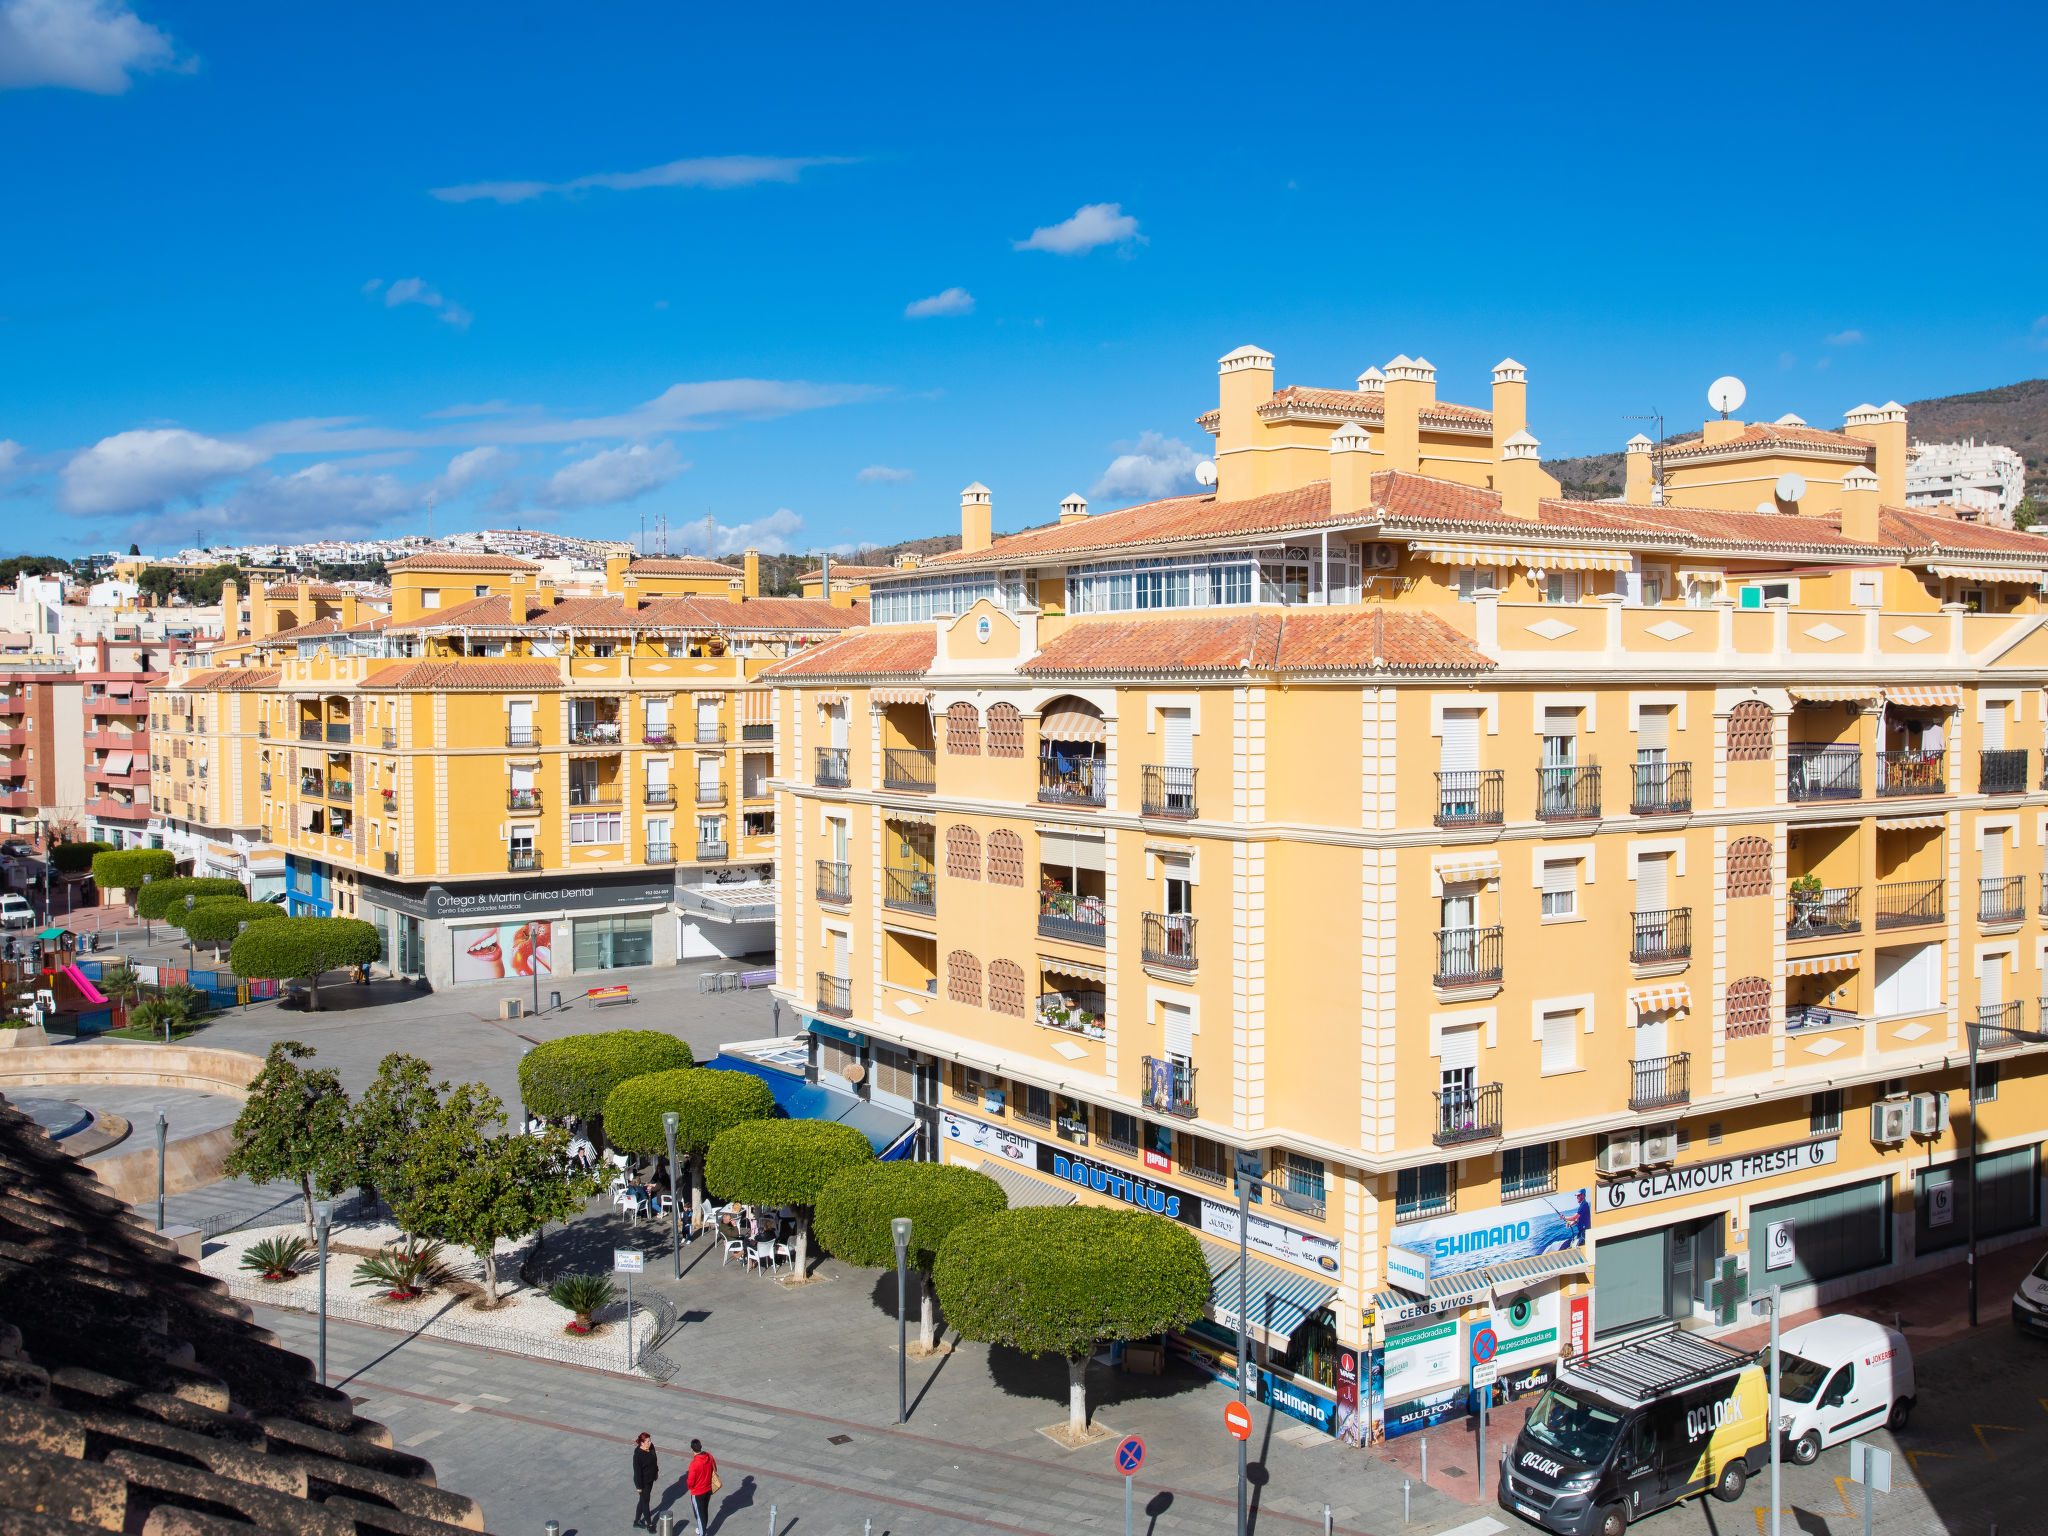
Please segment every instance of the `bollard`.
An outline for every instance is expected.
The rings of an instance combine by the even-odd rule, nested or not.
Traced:
[[[770,1511],[770,1529],[769,1536],[775,1536],[778,1526],[776,1505],[771,1502]]]
[[[1411,1482],[1404,1477],[1404,1525],[1409,1524],[1410,1516]]]
[[[664,1511],[658,1518],[657,1536],[673,1536],[673,1513]]]
[[[1324,1510],[1323,1526],[1324,1536],[1333,1536],[1333,1520],[1331,1508],[1327,1503]]]
[[[1428,1478],[1428,1443],[1426,1435],[1421,1442],[1421,1479],[1427,1486]]]
[[[544,1524],[544,1536],[560,1536],[561,1530],[560,1521],[550,1520]]]

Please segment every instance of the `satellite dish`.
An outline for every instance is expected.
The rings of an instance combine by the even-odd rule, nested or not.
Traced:
[[[1773,516],[1777,515],[1778,509],[1777,504],[1773,501],[1764,501],[1757,504],[1755,510],[1757,514]]]
[[[1195,471],[1195,477],[1199,484],[1205,487],[1213,487],[1217,482],[1217,470],[1214,461],[1204,460],[1197,465]]]
[[[1733,411],[1740,409],[1746,399],[1746,388],[1740,379],[1733,376],[1723,376],[1713,382],[1708,391],[1708,399],[1711,407],[1718,411],[1724,419]]]
[[[1803,477],[1793,472],[1787,472],[1779,477],[1774,486],[1774,494],[1779,501],[1789,503],[1797,503],[1805,496],[1808,486]]]

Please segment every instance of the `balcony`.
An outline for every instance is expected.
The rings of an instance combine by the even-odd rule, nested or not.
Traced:
[[[1987,795],[2022,794],[2027,788],[2027,749],[1982,750],[1979,755],[1979,793]]]
[[[1689,1079],[1690,1052],[1641,1059],[1633,1061],[1629,1108],[1636,1113],[1686,1105],[1690,1102]]]
[[[325,793],[324,781],[320,776],[302,774],[299,784],[299,795],[304,798],[323,798]],[[193,771],[193,760],[186,759],[186,776],[191,778]]]
[[[1539,820],[1554,822],[1598,819],[1601,813],[1599,768],[1593,765],[1538,768],[1536,815]]]
[[[383,727],[381,731],[381,748],[387,751],[396,750],[398,743],[398,734],[395,727]]]
[[[1467,1088],[1447,1088],[1433,1092],[1435,1104],[1432,1140],[1437,1146],[1451,1146],[1498,1138],[1502,1133],[1502,1085],[1495,1083]]]
[[[1197,964],[1196,937],[1196,917],[1186,913],[1165,914],[1145,913],[1142,920],[1142,959],[1145,964],[1180,970],[1194,970]]]
[[[508,872],[531,872],[540,870],[542,866],[541,857],[536,850],[515,848],[508,856]]]
[[[1142,814],[1149,817],[1188,819],[1196,817],[1195,781],[1196,769],[1186,766],[1147,766],[1142,767]]]
[[[725,861],[728,856],[728,844],[723,841],[704,841],[700,840],[696,849],[696,861],[700,863],[713,863]]]
[[[1945,793],[1947,787],[1943,751],[1883,751],[1876,753],[1877,791],[1880,797]]]
[[[883,754],[883,787],[888,790],[928,793],[935,789],[935,755],[931,750],[904,748],[887,748]]]
[[[699,721],[695,727],[694,741],[696,745],[724,745],[728,736],[725,723]]]
[[[1040,776],[1037,798],[1040,803],[1096,807],[1104,806],[1106,782],[1105,765],[1101,758],[1061,754],[1047,754],[1040,757]]]
[[[0,788],[0,809],[26,809],[35,804],[32,794],[27,789],[10,789]]]
[[[132,818],[148,813],[149,807],[146,801],[124,800],[116,797],[88,795],[83,803],[89,815],[122,819]]]
[[[0,729],[0,746],[18,747],[27,745],[30,739],[28,731],[24,728]]]
[[[1496,925],[1489,927],[1446,928],[1436,932],[1437,955],[1434,983],[1439,989],[1500,982],[1503,974],[1503,928]]]
[[[622,740],[621,728],[617,719],[601,719],[589,716],[577,716],[572,721],[569,734],[572,744],[620,744]]]
[[[394,851],[388,851],[383,854],[383,865],[384,873],[388,875],[398,875],[400,868],[399,855]]]
[[[1791,911],[1787,922],[1786,937],[1792,940],[1860,932],[1860,890],[1853,888],[1822,888],[1809,894],[1793,891],[1790,900]]]
[[[322,727],[319,721],[300,721],[298,728],[298,739],[303,742],[319,742],[323,740]],[[190,732],[190,722],[188,717],[185,723],[185,729]]]
[[[819,901],[839,905],[850,903],[850,867],[847,863],[824,860],[816,860],[816,893]]]
[[[543,792],[537,788],[512,788],[507,790],[507,809],[513,811],[536,812],[543,810]]]
[[[1855,746],[1817,746],[1795,743],[1787,747],[1787,793],[1792,801],[1844,800],[1860,798],[1861,750]]]
[[[1634,965],[1651,965],[1688,959],[1692,949],[1690,908],[1633,913],[1630,959]]]
[[[541,745],[537,730],[530,728],[508,728],[506,734],[506,744],[508,748],[532,748]]]
[[[398,807],[398,801],[394,792],[386,791],[383,795],[381,803],[383,811],[387,814],[396,814]]]
[[[1688,762],[1637,763],[1632,770],[1631,811],[1638,816],[1686,814],[1692,810],[1692,765]]]
[[[569,804],[574,807],[613,807],[623,804],[622,790],[617,783],[591,783],[579,784],[572,782],[569,788]]]
[[[883,901],[886,907],[928,915],[936,915],[935,873],[928,870],[909,870],[887,867],[885,873]]]
[[[844,788],[850,784],[848,748],[816,748],[816,764],[814,780],[818,786]]]
[[[353,789],[351,781],[341,780],[330,780],[327,790],[327,796],[328,800],[347,802],[353,798]]]
[[[1978,1006],[1974,1032],[1979,1053],[2031,1043],[2024,1031],[2023,1004],[2019,999],[1999,1004]]]
[[[327,743],[345,745],[351,744],[352,737],[350,724],[329,722],[325,727],[325,739]],[[206,730],[203,719],[198,727],[202,731]]]
[[[259,775],[259,784],[260,792],[267,794],[272,791],[272,775],[266,772]]]
[[[741,741],[746,742],[772,742],[774,738],[774,728],[772,723],[743,724],[741,731]]]
[[[1106,913],[1099,898],[1087,897],[1077,898],[1065,892],[1041,892],[1038,935],[1096,947],[1104,947]]]
[[[643,745],[662,747],[670,747],[675,745],[676,737],[672,728],[665,725],[658,726],[650,724],[643,729],[640,739]]]
[[[1147,1111],[1191,1119],[1196,1115],[1195,1090],[1196,1068],[1189,1063],[1175,1059],[1146,1056],[1142,1058],[1142,1105]]]
[[[851,979],[820,971],[816,976],[817,982],[816,1011],[839,1018],[851,1017]]]
[[[652,807],[674,806],[675,800],[673,788],[667,784],[649,784],[644,787],[643,800],[646,805]]]
[[[269,739],[270,735],[269,720],[263,719],[258,721],[257,734],[259,739]]]
[[[1932,879],[1884,883],[1878,886],[1875,924],[1878,931],[1943,922],[1945,915],[1944,880]]]
[[[724,804],[725,792],[722,783],[698,781],[695,788],[695,803],[699,806]]]
[[[2024,875],[2013,875],[1979,880],[1978,920],[1980,924],[2019,923],[2025,914]]]
[[[669,864],[674,862],[673,852],[670,844],[664,843],[650,844],[645,849],[643,862],[650,864]]]

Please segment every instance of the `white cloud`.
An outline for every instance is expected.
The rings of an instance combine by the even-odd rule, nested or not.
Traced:
[[[489,474],[511,467],[517,456],[499,447],[487,445],[465,451],[454,456],[443,473],[431,485],[436,496],[452,497],[461,495],[477,487]]]
[[[1191,488],[1199,456],[1185,442],[1146,431],[1133,443],[1112,445],[1121,450],[1090,489],[1089,496],[1127,503],[1159,499]]]
[[[1139,240],[1139,222],[1135,217],[1123,214],[1119,203],[1083,205],[1069,218],[1054,225],[1037,228],[1028,239],[1012,243],[1017,250],[1040,250],[1063,255],[1079,255],[1098,247]]]
[[[66,510],[79,515],[95,515],[139,511],[195,495],[220,480],[250,470],[271,457],[267,451],[246,444],[223,441],[183,429],[152,429],[123,432],[106,438],[75,455],[61,471],[61,498]]]
[[[1828,335],[1824,338],[1827,345],[1838,347],[1856,345],[1865,340],[1864,333],[1857,329],[1849,329]]]
[[[905,307],[904,318],[917,319],[971,314],[975,305],[974,298],[966,289],[955,286],[926,298],[915,301]]]
[[[12,472],[19,461],[23,450],[19,443],[9,439],[0,439],[0,476]]]
[[[858,472],[856,477],[859,482],[872,484],[879,483],[900,484],[915,480],[914,471],[877,464],[865,467]]]
[[[175,63],[171,41],[162,31],[141,21],[124,0],[0,0],[0,89],[54,86],[102,94],[122,94],[131,85],[131,74],[166,68]]]
[[[351,475],[335,464],[323,461],[286,476],[263,475],[245,483],[223,502],[206,509],[231,528],[315,531],[335,536],[371,530],[395,516],[412,511],[423,499],[421,488],[403,484],[390,475]]]
[[[664,442],[652,446],[637,444],[599,451],[556,472],[535,496],[540,505],[558,510],[614,505],[631,500],[666,485],[689,467],[677,457],[672,445]]]
[[[418,276],[395,281],[384,292],[384,303],[388,309],[416,303],[433,310],[442,321],[466,330],[474,316],[460,305],[448,300],[438,291],[430,287]],[[374,293],[382,280],[373,280],[363,288],[366,293]]]
[[[731,525],[722,524],[709,514],[695,522],[671,527],[672,539],[679,531],[684,547],[695,553],[717,556],[751,548],[773,555],[785,554],[809,547],[799,539],[804,519],[785,507],[755,521]]]
[[[854,161],[838,157],[786,158],[738,155],[681,159],[634,172],[592,174],[557,183],[538,181],[502,181],[473,183],[430,189],[431,196],[446,202],[461,203],[483,200],[506,204],[529,201],[551,193],[571,195],[593,189],[624,191],[677,186],[723,190],[766,182],[795,183],[804,169],[818,166],[850,164]]]

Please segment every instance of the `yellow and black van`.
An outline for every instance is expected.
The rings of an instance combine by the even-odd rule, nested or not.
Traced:
[[[1726,1502],[1739,1498],[1749,1475],[1768,1463],[1768,1390],[1760,1356],[1673,1329],[1601,1349],[1560,1366],[1555,1382],[1533,1406],[1518,1437],[1503,1453],[1497,1494],[1501,1506],[1561,1536],[1620,1536],[1629,1523],[1692,1495],[1710,1491]]]

